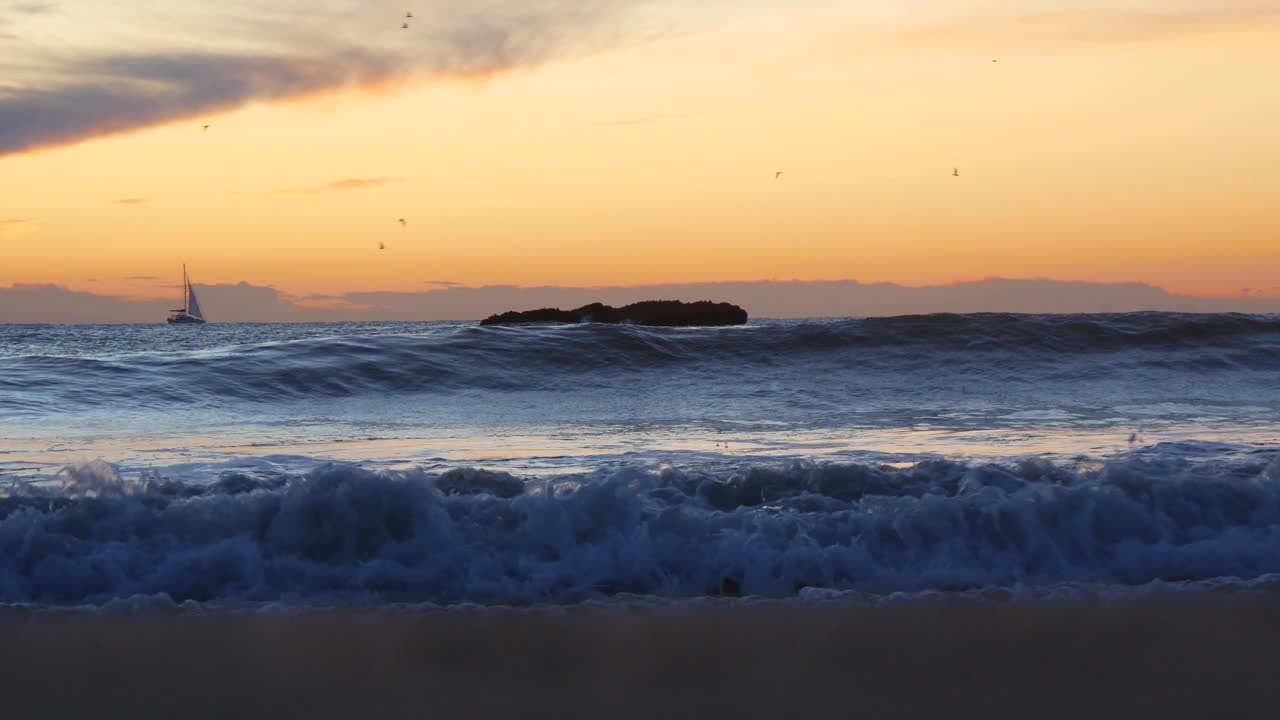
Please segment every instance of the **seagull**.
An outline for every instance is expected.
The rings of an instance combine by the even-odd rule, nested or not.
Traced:
[[[209,123],[202,126],[202,131],[207,131],[210,127]]]
[[[379,250],[385,250],[386,248],[384,243],[380,242],[379,245]]]
[[[775,180],[779,179],[781,177],[783,173],[782,171],[779,171],[775,173]]]
[[[409,19],[411,19],[414,17],[411,11],[407,11],[405,17]]]
[[[960,177],[960,174],[957,167],[953,171],[953,176],[956,177]]]
[[[399,218],[398,221],[402,226],[402,227],[407,226],[407,222],[405,218]]]
[[[407,22],[403,22],[401,27],[403,28],[401,29],[407,29],[409,28],[409,24]]]

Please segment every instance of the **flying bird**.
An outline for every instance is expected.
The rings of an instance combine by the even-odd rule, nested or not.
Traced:
[[[405,17],[409,19],[411,19],[414,17],[411,11],[407,11]]]
[[[407,226],[407,222],[405,218],[399,218],[398,221],[401,225],[402,227]]]
[[[775,180],[779,179],[783,174],[782,170],[777,172],[775,174]]]
[[[207,131],[210,127],[209,123],[202,126],[202,131]]]
[[[953,170],[953,176],[956,177],[960,177],[960,174],[957,167]]]
[[[385,244],[379,241],[379,245],[378,249],[381,250],[385,250],[386,248]]]

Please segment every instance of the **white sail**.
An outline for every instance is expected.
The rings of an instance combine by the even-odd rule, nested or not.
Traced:
[[[187,284],[187,313],[196,318],[203,320],[204,318],[195,293],[188,279]]]
[[[167,324],[205,324],[205,320],[197,298],[184,265],[183,270],[183,282],[182,286],[183,296],[183,308],[172,310],[167,320]]]

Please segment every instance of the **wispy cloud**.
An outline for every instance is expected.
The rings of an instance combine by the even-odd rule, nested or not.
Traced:
[[[629,127],[649,125],[681,119],[686,116],[678,113],[654,113],[656,114],[642,115],[630,117],[613,119],[600,121],[598,125],[606,127]]]
[[[17,2],[9,5],[9,9],[16,14],[29,15],[39,15],[48,14],[54,12],[58,7],[55,3],[47,2]]]
[[[127,197],[114,200],[112,204],[125,205],[140,205],[150,203],[150,198],[132,197]]]
[[[52,13],[58,8],[55,4],[44,2],[19,2],[7,4],[0,2],[0,28],[16,25],[21,18],[31,18]],[[21,37],[19,33],[6,30],[0,30],[0,40],[17,40]]]
[[[18,218],[0,218],[0,237],[14,237],[28,234],[32,231],[34,226],[29,220]]]
[[[1109,9],[1087,9],[1031,13],[999,17],[964,18],[947,23],[910,29],[894,35],[896,41],[914,46],[949,49],[978,48],[1049,48],[1142,42],[1171,38],[1197,36],[1280,25],[1280,5],[1273,3],[1228,3],[1209,6],[1161,10]]]
[[[350,190],[367,188],[397,182],[398,178],[384,177],[376,177],[374,178],[349,178],[335,181],[329,184],[328,188],[334,190]]]
[[[400,178],[388,177],[373,177],[369,178],[347,178],[317,185],[279,190],[276,194],[293,195],[312,195],[330,192],[336,192],[358,190],[381,186],[400,182]]]
[[[128,15],[129,26],[118,13],[101,20],[110,29],[93,38],[70,38],[64,48],[33,42],[20,62],[21,73],[9,75],[0,90],[0,156],[79,142],[83,140],[231,110],[250,103],[283,101],[347,89],[385,87],[416,77],[484,77],[653,34],[652,22],[630,23],[634,11],[674,0],[530,0],[517,5],[499,0],[458,3],[448,0],[419,0],[410,28],[401,28],[402,3],[385,0],[316,0],[305,4],[298,0],[244,0],[220,10],[185,0]],[[121,33],[136,32],[136,27],[148,28],[133,50],[122,52]]]
[[[126,280],[144,282],[155,282],[159,280],[159,278],[155,276],[129,276],[125,278]]]
[[[464,283],[446,280],[428,280],[423,283],[429,285],[443,287],[460,287],[464,285]]]

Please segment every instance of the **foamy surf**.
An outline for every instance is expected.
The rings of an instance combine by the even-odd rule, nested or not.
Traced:
[[[444,472],[374,471],[330,464],[298,477],[227,473],[211,484],[188,484],[154,473],[127,479],[103,462],[67,468],[58,487],[16,485],[0,503],[0,603],[54,607],[142,605],[548,606],[638,598],[670,603],[740,596],[781,601],[880,603],[932,597],[1046,600],[1176,592],[1273,592],[1280,569],[1280,461],[1274,452],[1226,462],[1130,459],[1079,469],[1036,460],[1010,465],[934,461],[908,466],[797,463],[729,468],[628,467],[546,479],[463,467]]]
[[[189,334],[162,327],[0,326],[0,603],[33,608],[559,607],[597,604],[802,603],[866,604],[1007,599],[1047,602],[1069,597],[1110,602],[1153,594],[1270,594],[1280,559],[1276,457],[1280,442],[1280,320],[1272,316],[1144,314],[1091,316],[947,315],[902,318],[755,322],[740,328],[664,329],[618,326],[483,328],[458,323],[207,326]]]

